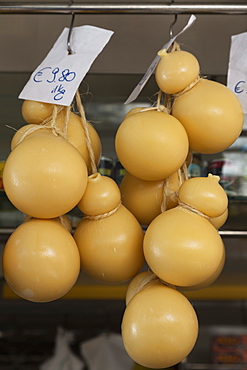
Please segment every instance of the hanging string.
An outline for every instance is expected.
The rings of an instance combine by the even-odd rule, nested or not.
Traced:
[[[181,96],[190,90],[201,80],[202,80],[202,77],[198,75],[194,81],[184,89],[182,90],[177,93],[173,94],[173,98],[175,99]]]
[[[76,102],[80,115],[82,124],[84,129],[86,141],[86,143],[89,154],[91,169],[91,174],[93,174],[97,172],[97,167],[96,165],[94,152],[92,148],[92,145],[88,127],[88,123],[86,119],[85,113],[81,100],[80,95],[78,90],[77,89],[76,96]]]

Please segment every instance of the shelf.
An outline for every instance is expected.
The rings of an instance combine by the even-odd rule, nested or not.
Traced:
[[[128,284],[116,285],[106,285],[100,284],[94,283],[96,284],[83,284],[75,285],[66,295],[61,298],[63,300],[125,300]],[[181,291],[189,300],[194,301],[198,300],[202,301],[211,300],[228,300],[247,300],[247,285],[225,285],[213,285],[207,288],[189,292]],[[6,283],[3,283],[2,292],[2,299],[7,300],[15,300],[22,299],[14,293]]]

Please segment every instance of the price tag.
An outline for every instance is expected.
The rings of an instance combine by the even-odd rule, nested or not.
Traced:
[[[243,107],[244,113],[247,113],[247,32],[231,36],[231,44],[228,71],[227,85],[236,95],[239,99]]]
[[[109,41],[114,31],[107,30],[92,26],[85,25],[80,27],[74,27],[71,36],[71,48],[73,53],[69,54],[67,48],[67,42],[69,29],[65,28],[44,60],[36,69],[32,74],[29,80],[23,89],[19,96],[20,99],[31,100],[67,106],[69,107],[79,86],[94,61]]]
[[[148,68],[145,74],[138,84],[127,99],[124,104],[128,104],[134,101],[138,96],[151,76],[161,58],[158,54],[156,56]],[[188,22],[184,28],[176,35],[169,40],[162,48],[167,50],[172,44],[176,39],[179,36],[183,33],[189,28],[193,25],[196,19],[195,15],[192,14],[190,17]]]

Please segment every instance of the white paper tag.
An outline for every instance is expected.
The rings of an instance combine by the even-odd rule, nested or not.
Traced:
[[[145,74],[127,99],[124,104],[128,104],[134,101],[138,96],[151,76],[161,58],[158,54],[156,56],[148,68]],[[164,49],[168,49],[176,39],[179,36],[183,33],[189,28],[193,25],[196,19],[195,15],[192,14],[190,17],[188,22],[184,28],[176,35],[169,40],[160,50]]]
[[[31,100],[67,106],[69,107],[79,86],[94,61],[113,35],[113,31],[108,30],[92,26],[85,25],[80,27],[74,27],[71,36],[71,48],[74,54],[69,54],[67,48],[67,41],[69,29],[65,28],[44,60],[36,69],[32,74],[29,80],[23,89],[19,96],[20,99]]]
[[[231,36],[231,43],[229,63],[228,70],[228,74],[227,85],[236,95],[239,99],[243,107],[244,113],[247,113],[247,32]]]

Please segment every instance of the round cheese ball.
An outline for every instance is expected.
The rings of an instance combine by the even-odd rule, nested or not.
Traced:
[[[166,368],[175,365],[184,359],[190,353],[194,346],[198,335],[198,322],[196,314],[192,306],[183,294],[173,289],[162,284],[158,284],[142,290],[133,297],[127,306],[124,313],[122,321],[122,337],[124,346],[128,354],[136,363],[149,368]]]
[[[35,101],[29,100],[24,100],[22,106],[22,115],[25,121],[30,124],[39,124],[52,115],[54,107],[54,105],[53,104]]]
[[[3,181],[6,194],[13,205],[23,213],[36,218],[55,218],[67,213],[75,207],[82,197],[86,188],[88,176],[87,169],[85,162],[80,154],[71,144],[61,137],[49,134],[41,133],[38,135],[34,135],[27,138],[22,142],[11,152],[6,161],[3,174]]]
[[[188,140],[186,132],[180,122],[170,115],[166,113],[157,111],[147,111],[134,114],[123,120],[116,133],[115,142],[116,153],[120,161],[125,169],[134,176],[141,179],[151,181],[161,180],[176,172],[183,165],[188,153]]]
[[[152,271],[162,280],[174,286],[191,286],[203,283],[215,273],[221,263],[224,253],[224,245],[220,236],[214,226],[205,218],[195,213],[180,207],[176,207],[161,214],[154,219],[147,229],[144,238],[144,253],[146,261]]]
[[[95,280],[107,283],[121,283],[133,278],[138,272],[144,264],[143,245],[143,232],[141,226],[132,214],[122,205],[119,209],[110,216],[95,220],[93,219],[83,218],[75,229],[74,237],[79,249],[81,260],[81,266],[85,273]]]
[[[80,270],[80,258],[77,246],[72,236],[60,223],[55,220],[51,220],[32,219],[17,227],[10,236],[5,246],[3,254],[3,273],[7,283],[14,292],[21,297],[27,300],[35,302],[47,302],[55,300],[66,294],[74,285],[78,277]]]
[[[174,94],[179,92],[183,90],[191,84],[198,76],[200,71],[200,67],[197,58],[192,54],[188,52],[181,50],[175,51],[168,54],[164,48],[158,54],[161,58],[156,68],[155,72],[155,76],[156,82],[160,89],[167,94]]]
[[[233,144],[240,134],[242,130],[244,121],[244,115],[242,107],[239,100],[231,90],[222,84],[202,78],[194,87],[175,99],[172,109],[172,115],[180,121],[186,130],[189,140],[189,145],[190,149],[199,153],[210,154],[221,152]]]

